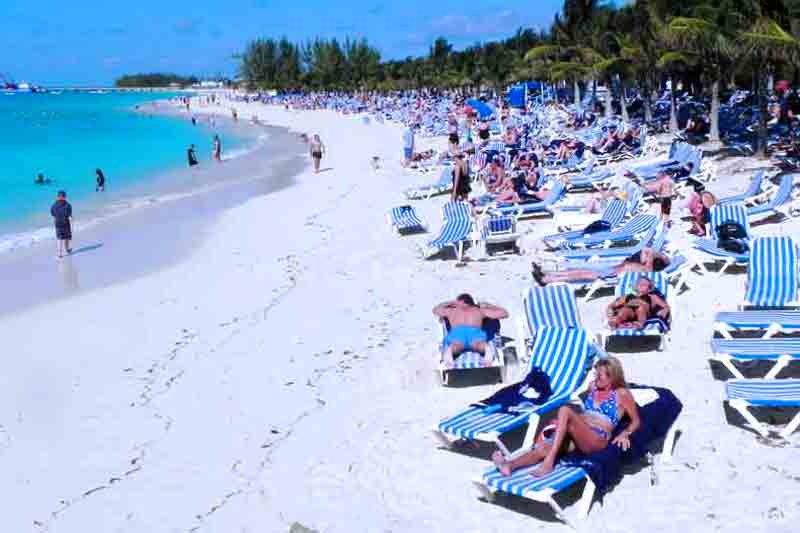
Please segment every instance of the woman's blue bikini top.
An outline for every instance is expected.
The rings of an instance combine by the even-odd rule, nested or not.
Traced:
[[[594,398],[596,389],[593,384],[591,391],[584,400],[583,405],[584,412],[604,417],[611,425],[613,429],[619,423],[619,415],[616,390],[612,391],[609,397],[598,405],[595,405]]]

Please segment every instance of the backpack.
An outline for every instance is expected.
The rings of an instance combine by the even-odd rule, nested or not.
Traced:
[[[584,228],[583,231],[584,234],[591,234],[606,231],[610,231],[611,227],[610,223],[604,220],[598,220],[593,222]]]
[[[717,227],[717,235],[719,240],[744,239],[748,237],[744,227],[739,223],[728,219]]]

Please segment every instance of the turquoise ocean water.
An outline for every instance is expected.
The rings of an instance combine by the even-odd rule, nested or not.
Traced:
[[[64,92],[60,94],[30,94],[0,95],[0,252],[36,241],[49,232],[49,207],[58,189],[66,190],[73,205],[90,206],[83,210],[97,212],[135,191],[140,193],[173,170],[186,169],[186,148],[194,143],[201,165],[209,160],[213,132],[209,124],[192,125],[188,116],[175,117],[136,112],[135,106],[175,96],[167,94],[110,93],[100,94]],[[229,134],[222,137],[225,153],[245,151],[247,140]],[[95,193],[95,168],[101,168],[106,176],[107,193]],[[33,184],[38,172],[53,182],[44,186]]]

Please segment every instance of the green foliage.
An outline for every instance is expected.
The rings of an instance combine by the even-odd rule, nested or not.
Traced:
[[[198,82],[198,78],[191,76],[187,77],[174,74],[164,73],[145,73],[141,74],[125,75],[115,80],[115,86],[122,88],[155,88],[168,87],[175,84],[181,87],[187,87]]]

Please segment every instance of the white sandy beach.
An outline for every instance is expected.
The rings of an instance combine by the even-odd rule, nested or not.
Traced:
[[[193,252],[177,264],[133,280],[46,304],[0,319],[5,358],[0,387],[0,496],[5,504],[0,523],[4,532],[286,532],[295,521],[320,532],[513,531],[567,531],[545,506],[508,498],[494,506],[478,500],[469,481],[488,466],[488,450],[479,457],[441,450],[429,430],[440,419],[491,393],[497,385],[443,388],[435,382],[433,305],[466,290],[519,314],[521,290],[531,282],[529,257],[506,256],[455,267],[455,260],[423,260],[417,250],[431,235],[397,237],[384,221],[387,208],[404,202],[400,190],[431,179],[399,168],[401,129],[396,125],[363,124],[357,119],[323,111],[297,113],[271,107],[239,105],[240,116],[247,121],[255,110],[263,121],[303,132],[319,131],[329,150],[320,175],[305,171],[294,186],[251,200],[224,213]],[[658,484],[651,486],[648,468],[631,471],[594,508],[582,527],[587,531],[796,531],[800,512],[799,433],[780,446],[726,421],[722,381],[715,381],[707,361],[714,311],[735,309],[744,294],[745,275],[690,277],[691,290],[675,298],[672,341],[665,352],[621,354],[629,381],[671,388],[684,405],[674,463],[657,467]],[[584,324],[597,330],[608,296],[581,305]],[[440,198],[416,204],[432,228],[438,228]],[[755,227],[755,234],[797,234],[797,221]],[[744,189],[750,172],[711,187],[718,193]],[[551,220],[524,224],[540,235],[553,231]],[[384,167],[376,174],[370,165],[373,154],[382,157]],[[505,321],[503,333],[514,336],[513,321]]]

